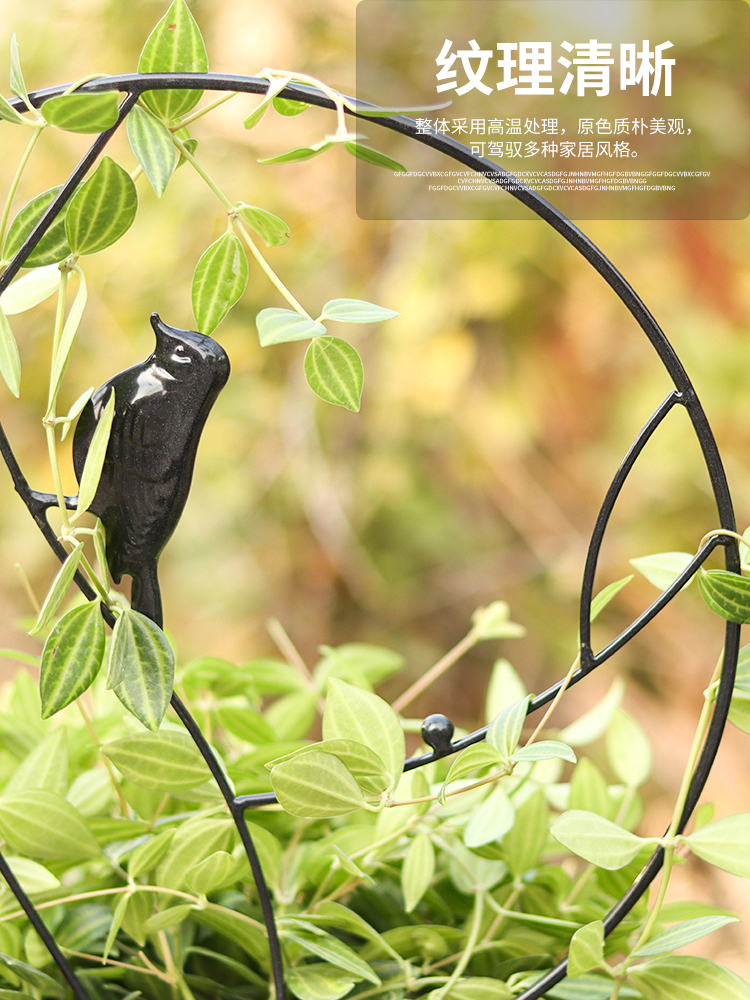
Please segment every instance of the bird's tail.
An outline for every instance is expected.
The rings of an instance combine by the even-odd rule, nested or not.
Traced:
[[[141,572],[133,575],[132,581],[131,602],[132,608],[148,617],[161,628],[163,624],[162,604],[156,566],[145,566]]]

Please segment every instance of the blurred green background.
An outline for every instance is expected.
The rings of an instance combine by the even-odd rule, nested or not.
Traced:
[[[484,689],[495,657],[508,656],[532,691],[540,691],[564,674],[576,651],[579,582],[590,532],[609,480],[640,427],[671,387],[643,335],[598,275],[541,221],[363,222],[355,212],[355,161],[339,149],[306,163],[268,167],[256,159],[321,138],[334,127],[332,114],[314,109],[292,120],[270,115],[250,134],[240,124],[258,99],[240,95],[197,124],[198,156],[232,200],[243,200],[279,214],[292,227],[291,243],[264,254],[312,314],[329,298],[358,296],[399,311],[400,317],[377,328],[345,328],[365,362],[365,391],[359,415],[324,405],[306,388],[302,368],[305,344],[260,349],[253,320],[260,308],[285,304],[260,271],[252,270],[247,293],[215,333],[232,359],[233,375],[207,422],[187,511],[160,564],[166,620],[181,660],[208,653],[239,661],[275,651],[264,622],[277,616],[310,665],[321,643],[376,642],[401,651],[409,666],[382,691],[393,698],[464,635],[475,607],[503,598],[529,633],[525,639],[479,646],[414,705],[414,715],[443,711],[466,729],[481,724]],[[596,221],[582,224],[643,297],[667,333],[691,375],[716,434],[736,501],[739,531],[750,523],[750,383],[748,223]],[[193,327],[189,285],[196,260],[226,225],[220,205],[189,168],[182,167],[159,202],[142,177],[138,219],[123,241],[83,262],[91,294],[60,407],[152,351],[148,314],[155,309],[171,325]],[[626,703],[655,741],[656,765],[645,829],[665,827],[705,688],[721,648],[722,627],[692,588],[619,654],[577,688],[559,707],[560,725],[598,701],[618,671],[629,678]],[[204,0],[189,4],[207,40],[211,70],[252,74],[266,65],[311,73],[350,94],[355,88],[354,0],[250,2],[246,0]],[[629,573],[628,558],[666,550],[693,551],[716,519],[700,452],[684,412],[673,412],[640,459],[615,512],[602,553],[597,589]],[[132,72],[143,42],[168,5],[160,0],[0,0],[0,52],[16,32],[30,89],[76,80],[92,72]],[[20,564],[41,599],[57,567],[4,473],[0,477],[0,646],[39,652],[40,644],[24,633],[33,610],[14,565]],[[42,429],[53,306],[14,318],[24,369],[20,402],[0,388],[0,415],[32,486],[51,489]],[[750,808],[747,737],[730,726],[707,794],[721,815]],[[88,144],[87,138],[49,132],[22,181],[18,205],[63,180]],[[740,880],[690,861],[675,877],[702,898],[747,911]],[[656,596],[656,590],[640,577],[625,588],[596,625],[595,641],[603,646]],[[750,950],[731,928],[701,951],[750,976]],[[3,123],[0,141],[5,192],[27,137]],[[109,150],[130,171],[136,164],[123,136]],[[76,492],[69,463],[65,486]],[[377,146],[377,125],[365,129]]]

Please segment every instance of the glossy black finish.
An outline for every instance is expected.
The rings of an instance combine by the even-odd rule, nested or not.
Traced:
[[[115,413],[106,457],[97,493],[90,509],[101,518],[106,531],[108,564],[113,578],[118,584],[125,573],[133,578],[132,606],[161,625],[162,617],[157,571],[158,558],[174,530],[187,500],[200,436],[210,409],[229,376],[230,366],[226,353],[215,340],[198,332],[171,328],[154,312],[150,320],[156,336],[156,350],[144,361],[114,376],[97,390],[79,417],[73,444],[74,467],[79,482],[95,428],[113,389],[115,394]]]
[[[593,587],[600,544],[621,486],[649,438],[672,407],[678,404],[687,411],[702,452],[714,495],[720,527],[732,532],[735,527],[732,500],[717,444],[700,401],[674,349],[640,297],[598,247],[550,203],[492,160],[477,156],[453,137],[420,128],[412,117],[368,117],[368,124],[402,133],[485,176],[555,229],[602,277],[642,329],[676,387],[642,429],[616,473],[600,511],[591,540],[581,590],[582,667],[569,679],[562,680],[529,702],[530,713],[552,700],[564,683],[569,688],[624,645],[666,605],[698,569],[714,546],[724,547],[726,569],[740,573],[738,544],[730,535],[715,537],[703,546],[673,585],[604,649],[594,654],[587,639]],[[126,74],[89,81],[76,88],[82,93],[124,92],[117,122],[95,140],[0,277],[0,295],[4,291],[144,92],[165,89],[195,89],[266,94],[268,80],[232,74],[173,73]],[[276,1000],[285,999],[283,963],[270,897],[243,815],[246,809],[276,802],[273,792],[234,797],[209,746],[176,694],[171,703],[190,733],[218,783],[245,846],[263,908],[268,935]],[[704,787],[720,743],[729,708],[739,650],[740,625],[726,623],[723,666],[710,726],[691,780],[679,830],[684,829]],[[31,491],[0,424],[0,455],[8,467],[16,490],[56,556],[63,562],[67,555],[46,518],[46,509],[57,502],[53,496]],[[659,847],[629,889],[603,921],[607,935],[623,920],[656,877],[663,862],[663,848]],[[88,1000],[87,994],[40,919],[34,924],[79,1000]],[[278,96],[330,109],[336,107],[330,98],[314,88],[294,83],[283,89]],[[516,1000],[537,1000],[567,975],[567,958],[522,993]],[[446,745],[452,754],[485,738],[487,727]],[[28,95],[33,108],[70,88],[65,84]],[[8,883],[28,914],[34,908],[19,885],[9,877]],[[422,766],[439,756],[436,751],[407,760],[404,770]],[[346,112],[356,117],[367,117],[363,112],[374,105],[347,98],[357,110]],[[89,601],[95,595],[80,572],[74,580]],[[22,99],[14,97],[8,101],[18,112],[28,110]],[[101,615],[112,627],[115,618],[104,604]]]
[[[447,755],[452,751],[452,739],[454,731],[454,724],[444,715],[437,713],[426,717],[421,728],[421,734],[425,743],[432,748],[435,757]]]

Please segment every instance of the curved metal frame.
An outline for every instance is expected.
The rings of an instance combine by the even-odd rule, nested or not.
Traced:
[[[729,536],[714,535],[668,589],[608,646],[595,653],[591,648],[590,615],[594,580],[600,549],[608,521],[624,483],[648,441],[675,405],[686,408],[703,453],[722,530],[735,531],[732,501],[718,448],[702,405],[677,354],[639,296],[598,247],[550,203],[498,165],[477,155],[450,137],[417,129],[416,123],[405,117],[373,117],[346,111],[432,147],[493,181],[550,225],[593,266],[621,300],[646,335],[675,386],[641,430],[615,474],[598,515],[591,538],[583,576],[580,609],[581,663],[566,686],[572,686],[620,649],[671,601],[717,546],[724,546],[726,569],[740,573],[738,542]],[[115,76],[88,82],[77,88],[80,93],[126,92],[115,125],[98,136],[0,278],[1,295],[144,92],[165,89],[194,89],[265,94],[268,80],[227,74],[159,73]],[[283,964],[271,899],[245,819],[246,809],[276,802],[275,794],[234,796],[209,746],[196,723],[176,694],[171,704],[204,757],[233,817],[254,877],[268,933],[272,976],[278,1000],[285,998]],[[701,794],[717,752],[729,710],[739,649],[740,626],[727,622],[722,670],[710,726],[691,780],[678,831],[683,831]],[[0,424],[0,452],[8,467],[16,489],[57,557],[64,561],[66,554],[46,520],[46,511],[55,501],[30,489]],[[89,1000],[88,995],[0,854],[0,871],[39,933],[78,1000]],[[603,921],[606,935],[618,925],[645,892],[663,865],[664,849],[659,846],[632,885]],[[404,770],[410,770],[483,740],[486,726],[442,750],[407,760]],[[290,83],[278,96],[330,109],[336,105],[315,88]],[[567,960],[562,961],[516,999],[536,1000],[566,976]],[[530,701],[529,714],[551,701],[566,682],[560,681]],[[36,108],[68,88],[64,85],[31,93],[30,103]],[[80,573],[75,582],[90,601],[96,596]],[[110,626],[115,623],[110,611],[102,604],[102,614]],[[29,110],[19,98],[8,102],[19,111]],[[375,106],[353,101],[364,110]]]

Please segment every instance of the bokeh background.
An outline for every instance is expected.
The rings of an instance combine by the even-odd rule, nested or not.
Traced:
[[[408,668],[381,691],[393,698],[464,635],[475,607],[503,598],[529,633],[525,639],[479,646],[414,705],[415,716],[443,710],[465,729],[481,724],[483,697],[492,664],[500,654],[511,660],[531,691],[541,691],[564,673],[576,651],[579,584],[588,538],[605,489],[635,434],[671,386],[643,335],[595,272],[547,226],[537,221],[364,222],[355,211],[355,161],[339,149],[303,164],[258,165],[258,158],[319,139],[334,126],[331,114],[314,109],[292,120],[270,115],[250,134],[240,124],[258,99],[241,95],[195,126],[199,158],[231,198],[265,207],[290,223],[289,246],[263,252],[311,313],[333,297],[361,297],[400,311],[400,317],[376,328],[345,328],[365,361],[365,391],[359,415],[324,405],[304,385],[302,344],[260,349],[253,322],[257,310],[284,304],[260,271],[253,270],[246,295],[215,333],[232,358],[233,375],[206,425],[188,508],[160,563],[167,625],[182,660],[209,653],[238,662],[275,651],[264,623],[277,616],[307,662],[314,665],[319,645],[367,640],[400,650]],[[750,350],[748,326],[750,228],[746,222],[592,221],[582,225],[637,289],[664,328],[690,372],[718,439],[735,499],[739,531],[750,525]],[[193,327],[189,283],[197,257],[226,227],[221,207],[188,167],[179,169],[161,202],[140,179],[141,212],[125,240],[84,262],[91,295],[60,405],[146,356],[153,346],[147,315],[155,308],[171,325]],[[656,750],[644,829],[657,835],[666,825],[706,686],[721,648],[722,627],[692,587],[626,648],[562,701],[560,726],[603,697],[616,673],[627,677],[626,705],[648,731]],[[205,35],[212,70],[252,73],[267,65],[311,73],[350,94],[355,88],[355,0],[200,0],[189,4]],[[15,30],[30,89],[135,68],[143,42],[168,5],[158,0],[0,0],[0,89],[7,94],[7,46]],[[605,542],[597,588],[629,574],[631,557],[667,550],[693,551],[716,522],[705,470],[685,413],[674,411],[645,452],[623,493]],[[0,647],[39,652],[39,643],[25,635],[32,606],[14,565],[20,565],[40,598],[57,568],[4,473],[0,479]],[[51,489],[42,429],[52,306],[14,318],[24,368],[20,401],[0,387],[0,416],[32,485]],[[729,726],[706,795],[721,816],[750,809],[749,737]],[[64,179],[87,145],[86,136],[46,135],[21,186],[18,205]],[[691,861],[677,871],[671,897],[687,893],[750,915],[743,881]],[[650,583],[639,577],[624,589],[596,626],[596,641],[604,645],[657,595]],[[728,928],[692,948],[750,977],[750,951],[744,924]],[[0,142],[4,193],[27,138],[3,124]],[[109,150],[129,170],[136,164],[123,136]],[[76,486],[69,463],[64,474],[71,494]]]

